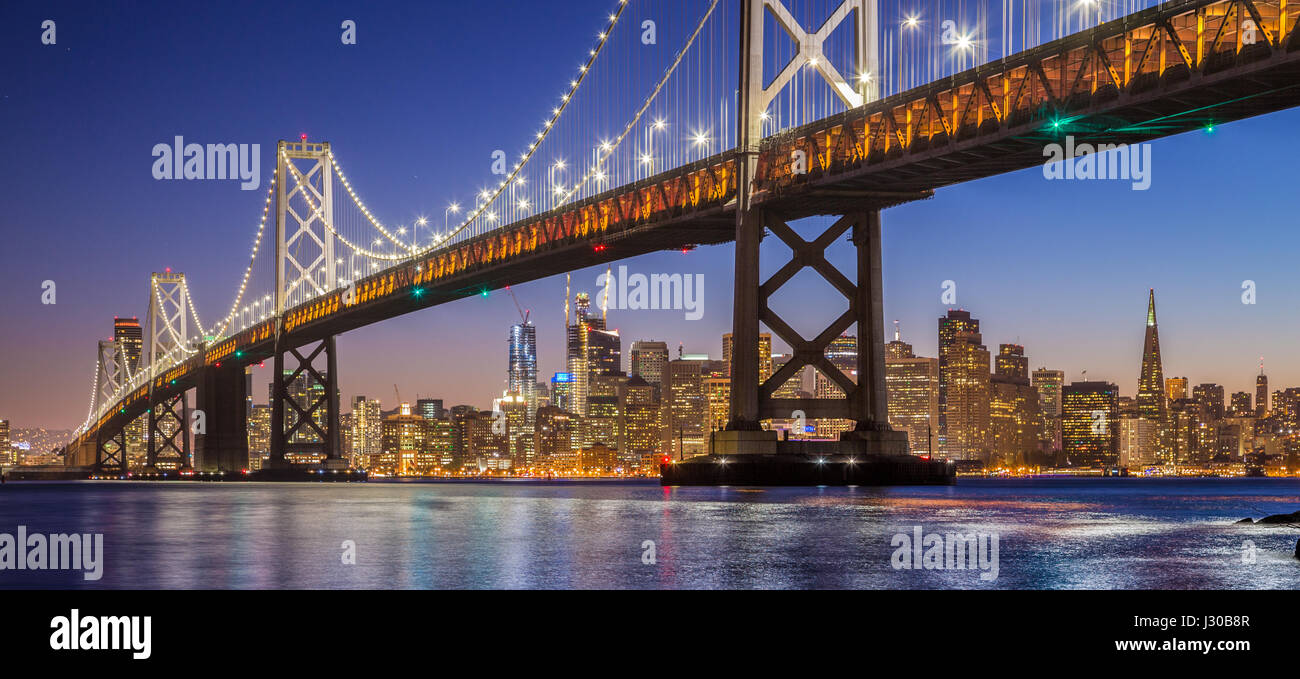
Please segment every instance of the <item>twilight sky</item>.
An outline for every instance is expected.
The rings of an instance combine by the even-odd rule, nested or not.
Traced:
[[[303,133],[332,142],[359,193],[389,222],[438,215],[449,200],[469,196],[479,186],[492,149],[527,138],[614,3],[482,0],[468,3],[310,3],[133,4],[127,13],[102,4],[6,3],[0,10],[0,222],[4,256],[0,279],[0,417],[18,426],[75,427],[86,411],[96,341],[111,335],[113,315],[145,315],[149,272],[169,267],[186,273],[205,323],[223,314],[245,265],[265,190],[241,191],[235,182],[158,182],[151,177],[152,147],[179,134],[197,142],[261,142],[263,183],[272,175],[274,141]],[[1291,162],[1300,146],[1300,113],[1294,110],[1154,142],[1151,188],[1142,192],[1116,181],[1047,181],[1040,167],[937,191],[935,198],[884,213],[885,324],[897,318],[918,354],[934,356],[943,280],[957,282],[957,303],[983,321],[984,343],[1022,342],[1032,365],[1116,381],[1126,395],[1136,390],[1148,288],[1155,288],[1166,374],[1251,392],[1261,354],[1274,389],[1300,384],[1300,367],[1292,356],[1297,322],[1295,182]],[[392,403],[394,383],[407,401],[422,396],[487,407],[505,386],[507,330],[519,318],[507,293],[497,292],[412,314],[344,335],[339,341],[344,399],[360,393]],[[656,339],[718,357],[731,317],[730,245],[648,255],[623,262],[631,272],[703,274],[706,281],[703,318],[687,321],[682,311],[610,311],[609,325],[622,331],[625,355],[634,339]],[[564,276],[515,287],[537,326],[542,378],[562,368]],[[778,294],[775,304],[807,335],[816,334],[846,304],[807,269]],[[765,276],[779,268],[784,246],[772,237],[764,242]],[[338,26],[347,17],[359,23],[358,45],[341,46]],[[601,268],[573,272],[574,289],[593,291]],[[58,45],[40,44],[40,23],[56,18]],[[831,260],[851,273],[853,252],[841,242]],[[57,305],[40,303],[44,280],[57,282]],[[1257,305],[1241,303],[1243,280],[1257,284]],[[812,219],[798,226],[807,237],[828,221]],[[265,400],[266,373],[256,376],[255,399]]]

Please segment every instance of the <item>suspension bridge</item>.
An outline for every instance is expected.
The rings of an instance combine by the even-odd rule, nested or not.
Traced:
[[[278,142],[275,169],[253,237],[252,252],[225,317],[210,327],[202,324],[183,273],[152,273],[142,355],[136,362],[117,341],[99,342],[86,418],[64,451],[67,465],[107,475],[126,474],[126,427],[142,417],[147,420],[147,468],[234,472],[247,466],[246,365],[273,361],[271,467],[285,467],[292,452],[314,453],[326,469],[345,469],[340,442],[336,337],[339,333],[503,287],[659,250],[735,242],[731,423],[711,441],[714,455],[791,453],[758,423],[802,409],[808,417],[855,419],[857,427],[819,455],[900,454],[907,450],[904,435],[889,429],[885,405],[880,234],[882,209],[932,197],[937,188],[1043,164],[1043,147],[1072,135],[1077,144],[1134,144],[1300,105],[1300,47],[1295,0],[1056,0],[909,2],[880,0],[709,0],[681,3],[658,14],[657,37],[678,39],[672,47],[644,57],[647,25],[625,0],[597,22],[593,43],[512,162],[504,158],[471,202],[450,204],[442,219],[385,225],[344,172],[331,144],[302,138]],[[804,338],[767,305],[771,294],[809,266],[848,299],[848,309],[814,338]],[[785,400],[773,397],[777,387],[809,364],[835,382],[846,398]],[[793,360],[760,384],[758,344],[760,322],[793,348]],[[856,324],[859,335],[856,382],[823,355],[831,341]],[[769,232],[791,247],[791,258],[767,281],[759,279],[759,241]],[[846,275],[827,262],[824,250],[847,233],[857,252],[857,271]],[[287,395],[290,384],[305,373],[324,386],[322,397],[305,409]],[[821,236],[805,242],[788,222],[816,215],[837,217]],[[205,418],[204,431],[190,435],[190,390]]]

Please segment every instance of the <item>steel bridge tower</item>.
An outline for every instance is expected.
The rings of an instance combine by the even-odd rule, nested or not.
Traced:
[[[794,18],[782,0],[742,0],[741,18],[737,164],[739,172],[735,239],[735,279],[732,333],[730,419],[725,430],[712,433],[709,456],[664,467],[665,484],[770,483],[853,483],[925,478],[928,469],[918,470],[907,453],[907,435],[889,428],[886,405],[880,221],[879,206],[864,196],[858,209],[838,214],[835,223],[811,243],[800,238],[781,215],[779,204],[754,203],[754,185],[762,136],[763,112],[802,68],[811,65],[846,107],[855,108],[878,97],[877,53],[878,11],[876,0],[845,0],[818,29],[809,32]],[[814,269],[849,300],[849,309],[812,340],[803,338],[767,304],[772,294],[806,266]],[[855,420],[855,429],[842,434],[839,441],[804,444],[778,440],[778,432],[762,430],[762,419],[791,417],[799,410],[809,419],[838,418]],[[843,389],[845,399],[775,399],[772,394],[791,377],[810,364]],[[798,47],[798,54],[765,86],[764,68],[764,19],[769,12]],[[823,54],[823,45],[838,26],[851,19],[856,41],[855,73],[847,80]],[[760,385],[759,338],[760,320],[793,348],[793,358]],[[856,383],[827,360],[825,349],[854,323],[858,328]],[[789,246],[794,254],[769,280],[760,281],[760,242],[768,229]],[[856,282],[829,264],[824,250],[847,231],[857,251]]]
[[[276,240],[275,343],[271,401],[272,414],[269,468],[283,470],[291,467],[286,454],[313,454],[321,457],[326,469],[347,469],[341,443],[338,375],[335,336],[331,334],[308,343],[316,346],[305,350],[303,345],[290,346],[285,339],[284,313],[295,294],[301,301],[326,294],[337,287],[333,198],[333,162],[329,143],[310,143],[305,140],[278,142],[276,181]],[[292,359],[293,365],[286,371],[286,355]],[[318,386],[321,396],[314,395]]]

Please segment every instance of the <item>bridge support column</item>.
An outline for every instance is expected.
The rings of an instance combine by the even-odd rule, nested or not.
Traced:
[[[183,391],[160,401],[152,401],[148,416],[148,441],[146,472],[149,473],[191,469],[190,420],[190,412],[187,393]]]
[[[119,429],[116,433],[106,434],[102,427],[96,436],[93,468],[96,473],[113,474],[125,474],[127,468],[126,461],[126,438],[125,429]]]
[[[269,468],[273,470],[290,469],[293,462],[290,456],[313,454],[321,459],[321,465],[326,469],[347,469],[347,462],[342,450],[335,336],[322,339],[311,351],[305,353],[294,347],[276,351],[272,381],[272,414]],[[285,357],[290,357],[298,364],[291,370],[285,370]],[[324,370],[317,369],[315,362],[323,353],[326,366]]]
[[[805,241],[772,211],[752,209],[738,223],[735,303],[733,321],[731,422],[727,430],[712,433],[709,455],[661,467],[664,485],[811,485],[952,483],[953,467],[908,455],[907,435],[889,427],[885,378],[880,213],[873,209],[844,215],[813,241]],[[814,269],[848,300],[850,307],[813,339],[805,339],[768,305],[772,295],[806,266]],[[799,411],[807,419],[852,419],[856,425],[834,441],[778,441],[776,432],[760,430],[760,419],[797,417]],[[845,398],[777,399],[772,394],[807,366],[813,366],[842,390]],[[794,349],[792,359],[759,385],[758,326],[760,321]],[[766,228],[792,248],[792,258],[769,279],[758,285],[758,241]],[[827,358],[825,350],[856,323],[858,334],[855,381]],[[827,248],[849,231],[857,252],[856,283],[831,265],[824,254]]]
[[[204,414],[204,427],[195,433],[195,465],[198,471],[240,473],[248,467],[247,390],[244,367],[227,363],[226,365],[206,367],[197,390],[196,409]]]

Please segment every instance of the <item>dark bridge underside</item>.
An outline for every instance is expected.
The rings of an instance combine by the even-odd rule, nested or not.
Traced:
[[[1295,30],[1279,31],[1277,16],[1262,16],[1259,23],[1274,30],[1257,45],[1223,45],[1208,10],[1230,5],[1252,11],[1241,3],[1194,0],[1140,12],[1094,29],[764,140],[754,202],[786,219],[878,209],[932,196],[935,188],[1043,164],[1043,146],[1072,134],[1077,143],[1137,143],[1300,105],[1300,41]],[[346,303],[338,290],[286,311],[279,351],[422,309],[495,289],[656,251],[730,242],[735,237],[735,158],[729,151],[403,263],[358,281],[354,303]],[[257,364],[276,353],[275,321],[267,321],[226,339],[154,379],[154,402],[197,385],[206,366]],[[92,464],[85,452],[101,430],[111,434],[148,410],[148,384],[135,390],[68,447],[70,464]],[[796,150],[806,154],[808,172],[794,175],[789,160]]]

